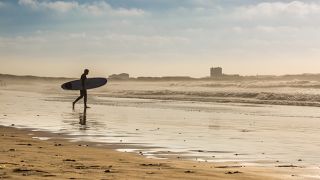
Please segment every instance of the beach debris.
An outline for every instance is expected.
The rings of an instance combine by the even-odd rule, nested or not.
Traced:
[[[83,147],[88,147],[90,145],[82,144],[77,145]]]
[[[159,128],[150,130],[151,131],[156,131],[161,129]]]
[[[72,159],[65,159],[62,161],[72,162],[76,162],[76,160]]]
[[[17,145],[21,145],[32,146],[32,144],[28,143],[21,143],[19,144],[15,144]]]
[[[54,146],[62,146],[62,144],[54,144]]]
[[[12,149],[14,148],[7,150],[12,152],[17,150],[16,149]]]
[[[14,171],[12,172],[24,172],[31,171],[31,170],[23,168],[16,168],[12,170]]]
[[[4,164],[15,165],[15,166],[20,164],[8,162],[0,162],[0,164]]]
[[[89,167],[82,165],[81,165],[72,166],[76,169],[89,169]]]
[[[191,170],[188,170],[184,171],[184,173],[195,173],[195,172]]]
[[[146,174],[155,174],[155,172],[146,172]]]
[[[293,167],[298,167],[300,166],[292,165],[280,165],[275,167],[284,167],[284,168],[288,167],[295,168]]]
[[[136,131],[139,131],[139,129],[136,129]]]
[[[102,169],[102,167],[97,165],[86,166],[84,165],[71,165],[71,167],[74,167],[76,169]]]
[[[15,124],[11,124],[11,126],[15,126]]]
[[[251,130],[243,129],[241,130],[239,131],[241,132],[251,132]]]
[[[8,116],[6,114],[2,116]]]
[[[298,159],[298,161],[302,161],[302,159]]]
[[[109,169],[108,169],[103,172],[108,173],[116,173],[118,171],[112,170],[111,169],[112,166],[109,166]]]
[[[146,163],[140,164],[142,166],[151,166],[156,167],[154,166],[159,167],[163,165],[160,163],[148,163],[150,164]]]
[[[224,174],[236,174],[241,173],[243,172],[237,171],[229,171]]]
[[[48,173],[48,172],[40,170],[35,170],[24,168],[16,168],[12,170],[14,171],[12,172],[19,173],[31,172],[42,173]]]
[[[57,175],[51,174],[46,174],[42,175],[42,177],[55,177]]]
[[[217,166],[214,168],[241,168],[245,166],[243,166]]]
[[[247,154],[243,154],[235,153],[234,155],[236,156],[245,155]]]

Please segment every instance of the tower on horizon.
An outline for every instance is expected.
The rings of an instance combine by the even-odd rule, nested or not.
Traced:
[[[222,68],[220,67],[213,67],[211,68],[210,69],[210,76],[211,78],[218,77],[223,75],[222,72]]]

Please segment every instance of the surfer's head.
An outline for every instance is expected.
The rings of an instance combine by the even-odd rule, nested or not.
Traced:
[[[88,69],[85,69],[84,72],[86,75],[90,72],[89,71]]]

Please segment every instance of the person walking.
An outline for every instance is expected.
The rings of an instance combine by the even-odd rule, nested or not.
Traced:
[[[83,74],[82,74],[80,79],[82,87],[82,89],[80,91],[80,96],[72,103],[73,107],[72,105],[73,109],[74,109],[76,102],[77,102],[82,98],[84,98],[84,108],[90,108],[87,105],[87,90],[85,85],[87,77],[88,73],[89,75],[89,70],[87,69],[85,69]]]

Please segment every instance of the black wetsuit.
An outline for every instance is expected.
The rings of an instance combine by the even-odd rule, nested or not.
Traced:
[[[82,74],[80,79],[81,81],[82,87],[85,88],[85,84],[86,78],[87,80],[86,74]],[[85,96],[86,98],[87,94],[87,90],[86,89],[82,89],[81,91],[80,89],[80,94],[81,96]]]
[[[87,78],[86,75],[87,74],[82,74],[80,80],[81,80],[82,88],[80,91],[80,95],[73,103],[73,109],[75,104],[75,103],[81,99],[82,98],[84,98],[84,104],[86,108],[87,106],[87,90],[85,86],[85,82]]]

